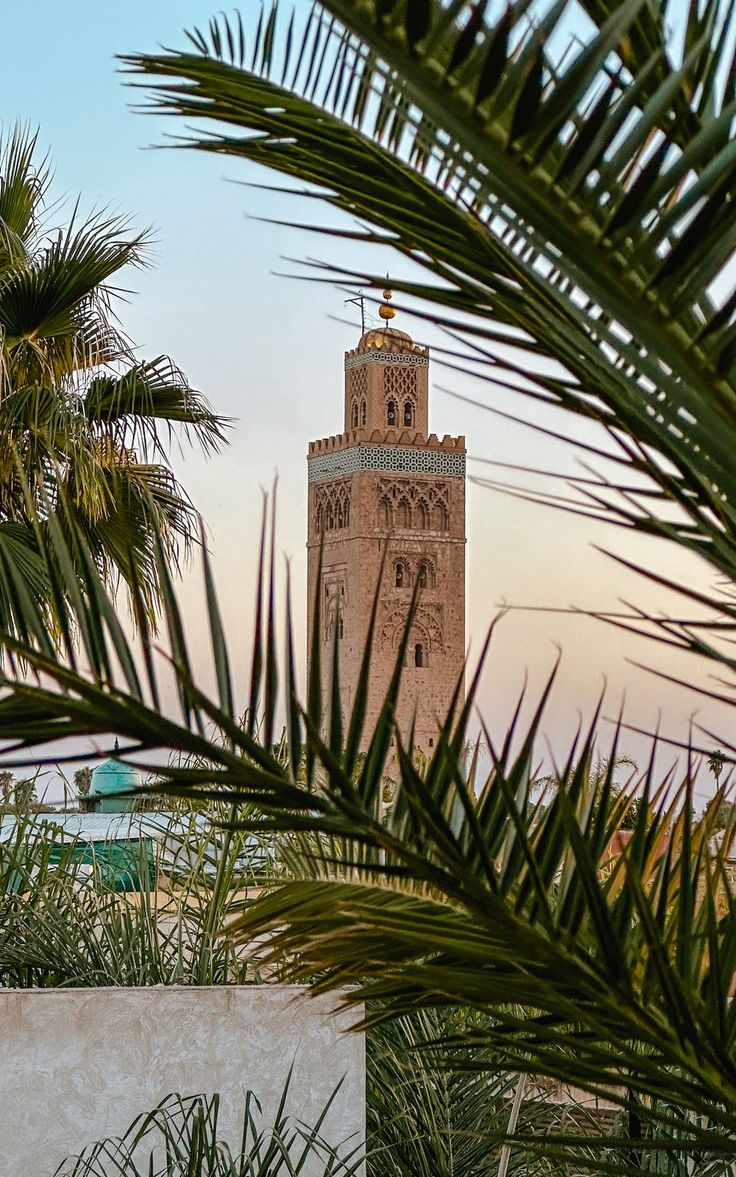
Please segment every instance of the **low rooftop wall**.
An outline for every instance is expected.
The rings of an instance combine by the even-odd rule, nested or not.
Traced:
[[[322,1128],[322,1136],[335,1146],[352,1135],[354,1144],[365,1137],[365,1057],[363,1035],[342,1033],[357,1015],[334,1014],[335,998],[309,998],[299,986],[268,985],[236,987],[105,988],[72,990],[0,990],[0,1088],[3,1094],[0,1177],[52,1177],[59,1162],[102,1137],[122,1134],[138,1114],[150,1110],[171,1092],[187,1095],[220,1093],[222,1134],[237,1151],[241,1133],[244,1092],[254,1090],[263,1107],[265,1125],[271,1123],[290,1065],[295,1062],[288,1111],[308,1125],[315,1122],[342,1075],[344,1082]]]

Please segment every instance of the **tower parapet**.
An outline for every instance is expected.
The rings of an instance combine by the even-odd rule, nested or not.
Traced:
[[[388,442],[392,443],[411,444],[431,449],[466,453],[466,440],[464,435],[443,435],[441,440],[436,433],[425,435],[418,432],[412,433],[407,430],[377,430],[357,429],[349,432],[318,439],[309,443],[308,458],[337,450],[349,448],[355,445]]]

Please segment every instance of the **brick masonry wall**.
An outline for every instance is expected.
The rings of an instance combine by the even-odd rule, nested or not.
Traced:
[[[415,585],[420,584],[417,609],[408,642],[397,719],[404,736],[415,719],[415,744],[430,753],[463,671],[465,648],[465,514],[464,439],[428,435],[428,392],[426,350],[416,348],[408,336],[388,333],[393,352],[380,345],[375,355],[377,332],[367,332],[358,348],[346,355],[345,435],[309,446],[313,463],[308,498],[308,655],[311,660],[311,629],[316,592],[321,602],[320,651],[326,692],[334,644],[337,639],[343,715],[347,717],[353,707],[375,593],[380,582],[380,598],[371,658],[371,683],[367,705],[367,732],[376,721],[394,669]],[[396,395],[399,412],[405,411],[395,389],[406,385],[404,359],[418,351],[421,359],[412,410],[416,428],[410,433],[392,428],[387,420],[387,403]],[[368,371],[359,388],[366,401],[366,432],[351,433],[351,399],[354,373]],[[363,451],[358,462],[353,445],[369,438],[375,449]],[[319,455],[336,451],[346,458],[326,466]],[[319,575],[320,549],[322,545],[322,569]],[[354,366],[363,354],[366,363]],[[368,337],[372,344],[361,352]]]

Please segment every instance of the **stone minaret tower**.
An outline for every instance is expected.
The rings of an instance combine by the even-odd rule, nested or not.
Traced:
[[[465,439],[428,433],[428,349],[415,344],[408,334],[386,325],[395,313],[388,290],[380,314],[386,326],[365,332],[356,347],[345,355],[344,432],[310,444],[308,458],[308,643],[311,648],[315,593],[319,591],[322,603],[321,650],[323,681],[328,680],[337,630],[341,692],[345,719],[352,710],[371,610],[382,563],[385,559],[371,669],[366,730],[371,732],[390,681],[415,584],[419,586],[418,606],[408,646],[397,718],[403,737],[415,718],[415,745],[428,755],[436,744],[438,720],[445,719],[465,658]],[[320,546],[323,542],[321,580],[317,583]]]

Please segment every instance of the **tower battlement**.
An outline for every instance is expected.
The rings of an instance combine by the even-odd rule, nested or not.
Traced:
[[[466,453],[465,435],[454,436],[446,434],[440,439],[436,433],[426,435],[407,429],[370,430],[361,427],[357,429],[309,442],[308,458],[345,449],[362,444],[395,445],[411,445],[433,450]]]

